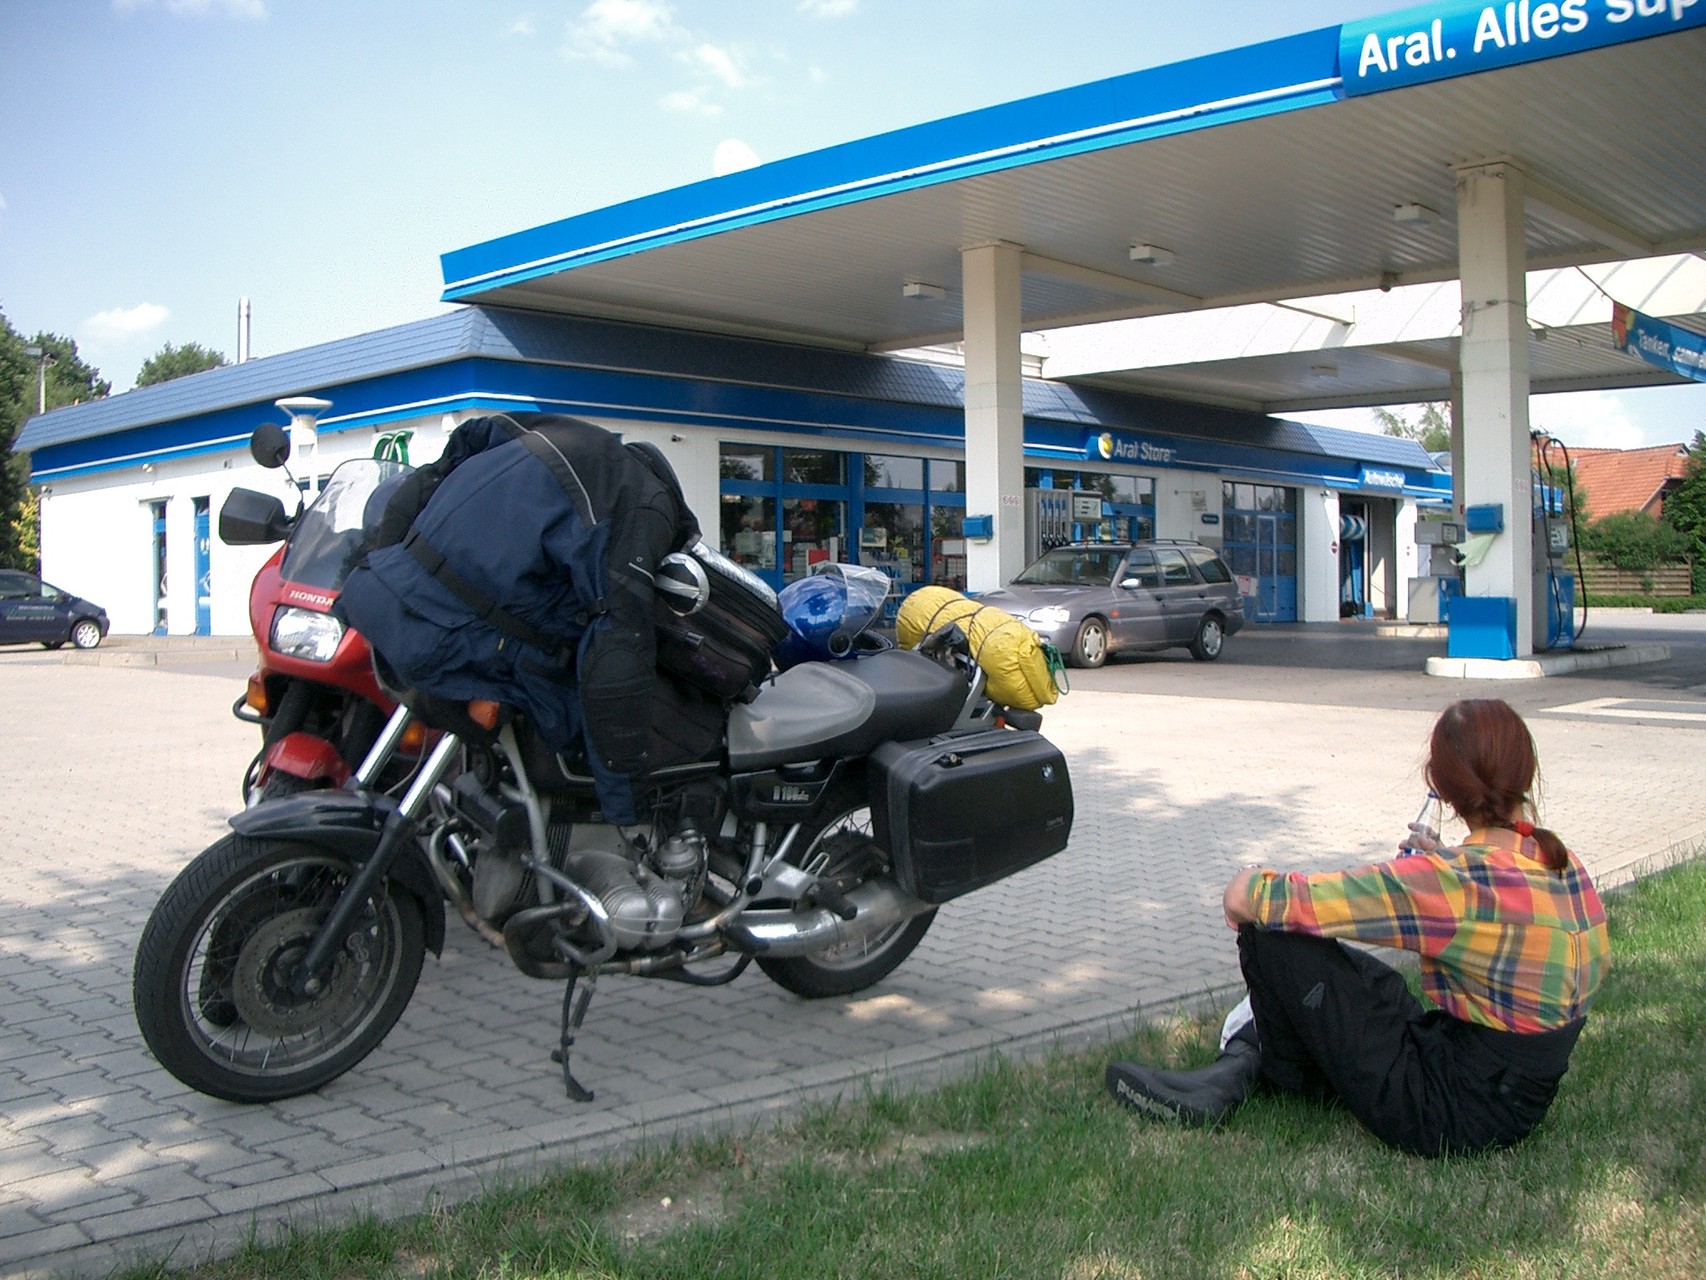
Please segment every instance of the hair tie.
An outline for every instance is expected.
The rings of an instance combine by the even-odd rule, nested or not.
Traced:
[[[1518,821],[1513,824],[1514,831],[1520,836],[1525,838],[1529,838],[1533,836],[1535,828],[1531,823],[1524,821]]]

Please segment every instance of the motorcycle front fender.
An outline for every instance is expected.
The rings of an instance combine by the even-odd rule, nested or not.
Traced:
[[[272,799],[233,815],[228,822],[242,836],[259,839],[288,840],[315,846],[362,864],[372,855],[397,804],[387,796],[336,790],[319,790]],[[444,898],[422,854],[410,848],[391,867],[388,876],[421,904],[426,944],[436,956],[441,954],[445,936]]]
[[[298,731],[284,736],[267,748],[264,762],[268,770],[287,774],[311,782],[326,781],[335,787],[341,787],[350,777],[351,770],[333,744],[311,733]]]

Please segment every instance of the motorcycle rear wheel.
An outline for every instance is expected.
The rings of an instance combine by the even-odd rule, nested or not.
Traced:
[[[815,999],[845,995],[866,989],[885,978],[907,958],[925,936],[935,916],[934,907],[859,942],[797,957],[756,958],[760,969],[774,982],[799,996]],[[862,788],[848,788],[832,800],[812,828],[801,833],[802,854],[789,860],[818,874],[833,877],[855,858],[869,857],[870,847],[866,842],[846,839],[848,833],[869,838],[873,828],[867,799]]]
[[[230,834],[186,866],[159,901],[143,932],[136,958],[133,995],[138,1025],[155,1058],[176,1078],[201,1092],[235,1102],[266,1102],[310,1092],[352,1068],[381,1042],[405,1009],[420,974],[425,950],[421,907],[409,894],[380,888],[361,911],[314,996],[297,996],[287,984],[292,970],[357,865],[341,854],[289,841],[249,839]]]

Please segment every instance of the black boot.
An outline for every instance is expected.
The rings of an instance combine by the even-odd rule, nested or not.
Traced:
[[[1105,1075],[1106,1087],[1116,1102],[1147,1115],[1196,1127],[1214,1124],[1226,1117],[1250,1095],[1260,1073],[1260,1052],[1250,1038],[1235,1037],[1212,1065],[1193,1071],[1170,1071],[1146,1067],[1136,1063],[1117,1061],[1109,1065]]]

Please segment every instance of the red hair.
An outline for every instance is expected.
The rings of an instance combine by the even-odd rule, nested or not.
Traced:
[[[1531,789],[1539,766],[1533,739],[1523,719],[1505,702],[1498,699],[1470,699],[1453,703],[1439,717],[1432,732],[1425,779],[1470,827],[1516,828],[1524,812],[1534,813]],[[1552,831],[1536,826],[1531,830],[1546,866],[1559,871],[1568,864],[1568,853],[1561,839]]]

